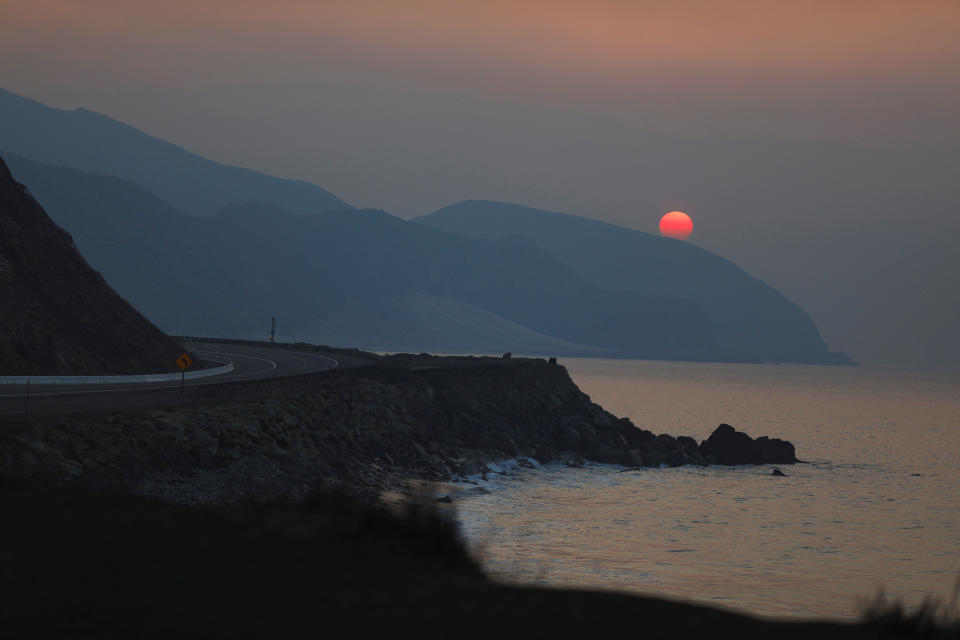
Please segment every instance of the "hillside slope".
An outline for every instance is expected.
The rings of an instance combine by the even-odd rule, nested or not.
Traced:
[[[176,333],[264,337],[272,315],[280,319],[282,337],[330,344],[347,344],[383,350],[523,351],[561,355],[612,354],[657,358],[709,359],[714,353],[712,328],[698,304],[670,297],[606,289],[564,266],[552,255],[522,237],[493,240],[467,238],[413,224],[380,211],[364,210],[299,215],[259,203],[230,206],[207,218],[188,217],[136,185],[111,177],[84,173],[8,156],[12,166],[59,223],[74,234],[81,250],[132,301],[163,328]]]
[[[307,182],[277,178],[243,168],[224,165],[202,158],[177,145],[161,140],[106,116],[86,109],[62,110],[48,107],[39,102],[0,89],[0,149],[38,161],[122,178],[139,184],[185,213],[199,216],[210,215],[226,205],[254,200],[271,203],[297,213],[350,209],[350,206],[326,190]]]
[[[486,201],[464,201],[415,220],[419,224],[470,237],[493,239],[514,236],[523,236],[556,256],[568,267],[605,287],[656,296],[671,295],[695,301],[705,309],[714,329],[719,359],[735,361],[781,361],[830,364],[851,362],[845,355],[829,353],[813,321],[803,310],[772,287],[752,277],[732,263],[695,245],[573,215],[544,211],[518,205]]]
[[[55,224],[23,185],[15,181],[5,163],[0,160],[0,320],[0,375],[84,375],[152,373],[177,370],[175,360],[181,352],[181,346],[161,332],[115,292],[87,263],[77,250],[69,234]]]

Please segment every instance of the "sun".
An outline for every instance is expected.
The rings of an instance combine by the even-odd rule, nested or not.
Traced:
[[[659,231],[663,236],[685,241],[691,234],[693,230],[693,224],[692,220],[686,213],[679,211],[671,211],[663,216],[660,220],[659,225]]]

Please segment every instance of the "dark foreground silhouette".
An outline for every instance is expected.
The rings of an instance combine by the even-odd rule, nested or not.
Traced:
[[[212,508],[187,507],[135,497],[64,490],[44,491],[0,488],[0,548],[3,554],[0,583],[0,635],[8,637],[109,637],[138,638],[322,636],[408,630],[420,637],[564,636],[582,632],[678,638],[717,632],[751,638],[801,638],[956,637],[958,630],[929,624],[926,618],[911,619],[890,609],[859,625],[773,622],[696,605],[619,594],[502,586],[487,580],[455,534],[453,525],[429,505],[412,506],[399,514],[334,494],[318,494],[302,504],[237,504]]]

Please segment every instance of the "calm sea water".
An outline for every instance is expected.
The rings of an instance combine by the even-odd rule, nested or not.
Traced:
[[[754,436],[765,435],[791,440],[805,464],[782,467],[789,477],[771,477],[771,466],[626,470],[616,467],[518,469],[488,481],[489,493],[458,500],[457,510],[463,533],[492,576],[504,581],[639,592],[718,605],[765,616],[854,618],[880,590],[913,606],[929,596],[948,598],[960,573],[960,372],[776,365],[699,364],[566,358],[565,363],[575,382],[601,406],[654,432],[705,438],[723,421]]]

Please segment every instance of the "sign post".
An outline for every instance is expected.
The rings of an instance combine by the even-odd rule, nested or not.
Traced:
[[[183,394],[184,389],[185,373],[188,368],[192,365],[192,361],[190,357],[185,353],[179,357],[176,361],[178,365],[181,369],[181,382],[180,393]]]

